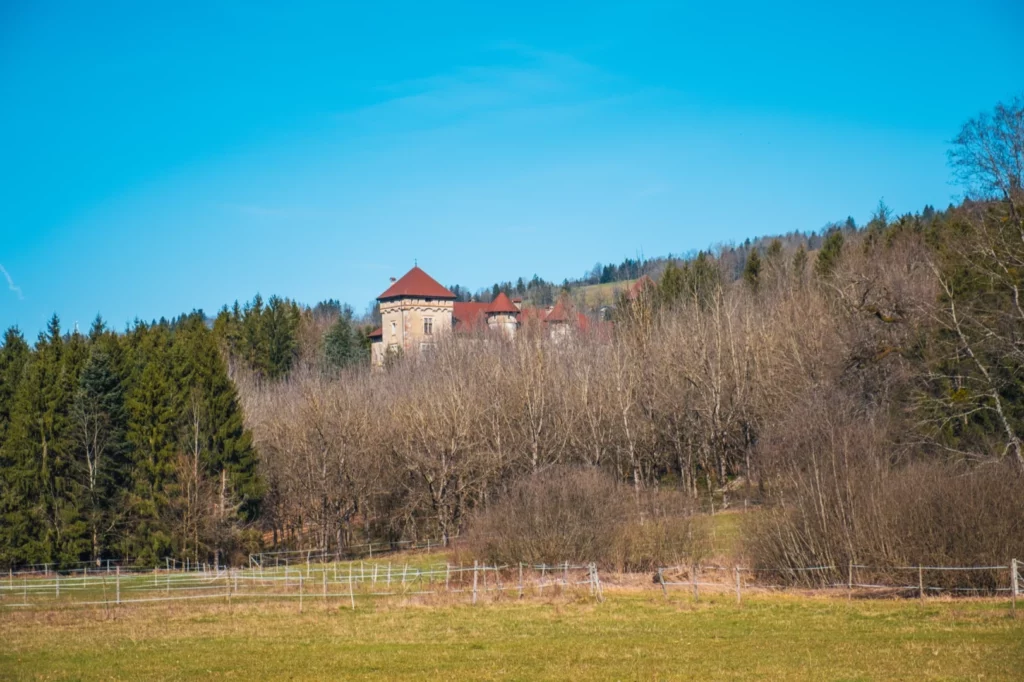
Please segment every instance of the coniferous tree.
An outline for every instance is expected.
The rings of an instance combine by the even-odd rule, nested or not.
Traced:
[[[3,346],[0,350],[0,563],[9,565],[25,561],[21,553],[23,543],[28,540],[25,525],[29,520],[28,511],[18,506],[26,497],[26,486],[31,486],[32,482],[24,479],[25,470],[18,458],[14,456],[12,445],[9,441],[11,421],[15,398],[27,365],[31,359],[30,350],[21,333],[15,326],[6,330]]]
[[[265,377],[269,375],[270,369],[270,356],[269,345],[265,329],[264,304],[261,296],[257,293],[252,302],[243,309],[242,326],[242,340],[243,356],[249,368],[259,377]]]
[[[751,250],[748,257],[744,268],[743,275],[744,280],[748,287],[756,294],[759,290],[762,265],[760,257],[756,248]]]
[[[21,380],[22,374],[30,356],[30,349],[19,329],[11,326],[5,333],[3,344],[0,348],[0,453],[2,453],[4,443],[10,422],[10,418],[15,392]]]
[[[117,523],[122,505],[122,494],[129,472],[127,457],[126,429],[127,419],[125,409],[122,383],[117,364],[116,341],[104,340],[101,322],[99,328],[95,325],[89,357],[81,373],[71,412],[71,428],[77,452],[77,461],[84,488],[81,503],[81,511],[88,524],[91,547],[91,559],[98,563],[107,551],[110,536]]]
[[[199,411],[208,423],[203,428],[204,465],[207,475],[221,480],[221,497],[232,496],[237,501],[239,517],[243,520],[250,520],[256,517],[263,491],[263,486],[256,470],[257,460],[249,432],[244,428],[243,417],[236,389],[229,377],[212,335],[198,316],[191,316],[176,330],[174,340],[174,354],[180,390],[180,403],[187,405],[195,399],[202,401]]]
[[[800,282],[804,281],[807,269],[808,261],[808,256],[806,248],[801,244],[794,255],[792,263],[793,275],[799,283]]]
[[[671,305],[677,301],[684,295],[686,287],[686,280],[685,273],[676,265],[674,261],[669,261],[661,278],[659,286],[659,296],[663,304]]]
[[[8,495],[3,504],[3,542],[11,547],[11,561],[23,563],[73,564],[88,554],[87,528],[80,509],[81,482],[76,477],[73,443],[69,419],[74,387],[85,347],[84,339],[76,332],[65,342],[61,335],[59,321],[54,315],[38,340],[34,355],[26,367],[14,398],[9,436],[5,444],[5,459],[9,461]]]
[[[360,341],[355,332],[351,320],[351,309],[342,313],[325,334],[323,346],[325,366],[331,369],[340,369],[359,362],[363,360],[364,354]]]
[[[815,272],[821,279],[828,279],[832,274],[840,259],[844,242],[843,232],[839,230],[834,230],[827,235],[817,256],[815,263]]]
[[[282,378],[291,368],[298,354],[298,339],[297,335],[300,319],[300,310],[294,302],[272,295],[264,312],[265,320],[263,326],[266,336],[267,360],[267,372],[270,379]]]
[[[696,258],[685,270],[687,285],[687,294],[691,297],[703,308],[707,308],[721,289],[721,274],[710,256],[705,252],[701,251]]]
[[[164,517],[174,480],[178,419],[181,412],[180,395],[172,375],[170,347],[171,335],[167,325],[138,325],[130,334],[128,340],[128,388],[125,401],[128,415],[127,440],[131,449],[131,473],[124,506],[125,524],[123,554],[147,565],[157,564],[172,552],[172,539]]]

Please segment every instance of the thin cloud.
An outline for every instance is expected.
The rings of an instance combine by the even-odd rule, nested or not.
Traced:
[[[13,292],[18,296],[19,300],[23,300],[24,296],[21,288],[14,283],[13,279],[6,269],[0,264],[0,273],[2,273],[7,282],[9,290]]]
[[[514,43],[501,43],[492,48],[494,54],[503,55],[505,59],[482,65],[464,66],[427,77],[380,85],[377,91],[385,96],[381,101],[357,110],[339,113],[338,118],[346,119],[365,117],[374,120],[389,113],[401,115],[432,116],[443,118],[537,111],[558,113],[603,104],[615,79],[593,66],[570,55],[537,49]]]

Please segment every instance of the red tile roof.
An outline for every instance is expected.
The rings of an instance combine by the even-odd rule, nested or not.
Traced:
[[[379,327],[374,330],[368,334],[369,338],[373,338],[382,337],[383,335],[382,328]]]
[[[504,292],[500,292],[488,306],[484,312],[497,314],[500,313],[509,313],[514,314],[520,311]]]
[[[459,332],[470,332],[486,328],[486,320],[485,311],[489,304],[482,302],[462,302],[456,301],[453,306],[454,329]]]
[[[449,290],[440,284],[416,265],[411,270],[396,281],[384,292],[377,299],[382,300],[398,298],[420,298],[453,300],[457,297]]]
[[[564,298],[560,298],[556,303],[553,309],[549,312],[545,318],[546,322],[554,322],[558,323],[571,321],[572,318],[569,311]]]

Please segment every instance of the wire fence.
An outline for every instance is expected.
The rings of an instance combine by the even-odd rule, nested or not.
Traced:
[[[355,609],[357,600],[434,595],[463,595],[474,604],[484,597],[508,594],[521,598],[583,591],[603,601],[603,591],[595,564],[564,563],[556,565],[537,564],[463,566],[448,564],[417,565],[391,562],[334,562],[310,563],[300,567],[285,565],[275,567],[219,568],[199,567],[194,570],[158,569],[147,571],[114,569],[113,573],[10,573],[0,586],[0,606],[51,608],[76,605],[111,607],[143,603],[200,600],[254,600],[295,599],[300,610],[311,600],[320,600],[326,604],[340,601]]]
[[[660,589],[667,598],[669,591],[682,588],[698,601],[703,593],[733,593],[740,604],[745,593],[813,588],[849,597],[892,596],[925,598],[941,594],[1010,598],[1014,615],[1022,582],[1020,564],[1015,558],[1005,565],[975,566],[910,566],[878,567],[849,563],[846,567],[830,565],[773,569],[701,564],[660,567],[652,574],[601,574],[595,563],[464,565],[429,563],[430,555],[420,555],[421,561],[342,561],[306,553],[277,557],[275,566],[255,554],[248,567],[234,568],[201,565],[143,570],[114,566],[112,570],[12,571],[0,578],[0,608],[59,608],[76,605],[108,608],[134,604],[199,600],[248,601],[295,600],[300,611],[309,603],[319,602],[356,608],[359,601],[444,595],[476,604],[482,599],[519,598],[582,594],[603,602],[605,585],[620,589]],[[952,574],[976,574],[992,577],[968,588],[934,578]],[[812,576],[801,585],[798,576]]]

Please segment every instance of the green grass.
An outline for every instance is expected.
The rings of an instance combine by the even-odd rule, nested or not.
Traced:
[[[714,557],[735,561],[742,553],[742,524],[745,518],[743,514],[749,514],[757,512],[738,512],[729,511],[718,513],[709,517],[711,521],[711,538]]]
[[[62,680],[137,679],[467,679],[842,679],[1019,679],[1024,668],[1024,619],[1010,620],[1005,601],[858,601],[775,595],[750,597],[740,607],[723,595],[692,604],[683,592],[672,593],[667,601],[657,593],[611,592],[603,605],[585,599],[506,601],[470,606],[464,603],[410,604],[364,603],[355,611],[309,601],[300,615],[294,602],[268,605],[180,604],[124,608],[117,610],[0,611],[0,678]]]
[[[573,290],[574,299],[578,305],[582,305],[587,308],[594,308],[604,305],[615,305],[618,293],[629,289],[636,280],[625,280],[623,281],[581,286]]]

